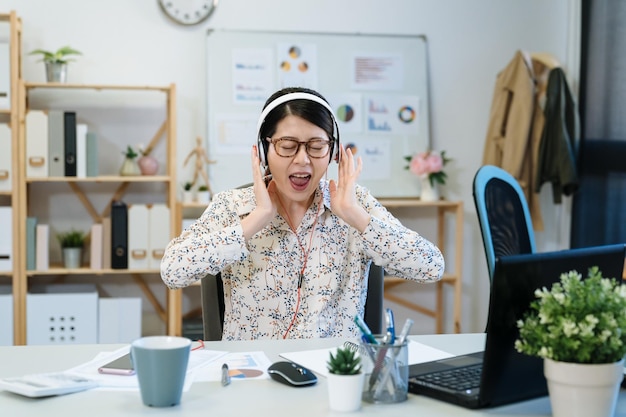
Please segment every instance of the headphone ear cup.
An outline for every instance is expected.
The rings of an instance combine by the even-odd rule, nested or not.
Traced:
[[[267,167],[268,165],[265,157],[266,153],[263,141],[259,136],[257,143],[257,147],[258,155],[260,162],[263,167]]]

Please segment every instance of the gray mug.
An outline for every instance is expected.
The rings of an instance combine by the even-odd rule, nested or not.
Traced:
[[[151,336],[138,339],[131,343],[131,357],[138,380],[142,401],[146,406],[157,407],[168,407],[180,404],[191,347],[191,340],[187,338],[167,336]]]

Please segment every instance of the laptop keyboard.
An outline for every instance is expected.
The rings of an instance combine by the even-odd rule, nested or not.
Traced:
[[[481,378],[482,364],[478,364],[470,366],[435,372],[412,377],[415,381],[424,385],[433,385],[443,387],[449,390],[456,391],[465,391],[474,389],[479,387]]]

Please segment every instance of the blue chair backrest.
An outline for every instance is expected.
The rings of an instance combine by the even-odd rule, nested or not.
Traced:
[[[536,252],[534,233],[529,208],[522,188],[513,176],[501,168],[489,165],[485,165],[478,170],[473,180],[473,194],[487,260],[490,280],[492,279],[496,260],[499,256],[532,253]]]

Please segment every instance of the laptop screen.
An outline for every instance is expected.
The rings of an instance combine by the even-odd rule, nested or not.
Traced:
[[[537,288],[550,288],[552,284],[559,281],[561,274],[575,269],[585,278],[590,267],[597,265],[605,277],[612,277],[620,280],[623,274],[626,245],[620,244],[529,254],[504,256],[496,260],[491,292],[487,328],[487,334],[480,395],[482,404],[491,406],[547,395],[547,387],[543,372],[543,359],[517,353],[514,348],[514,342],[518,337],[517,321],[522,318],[535,298],[534,293]]]

